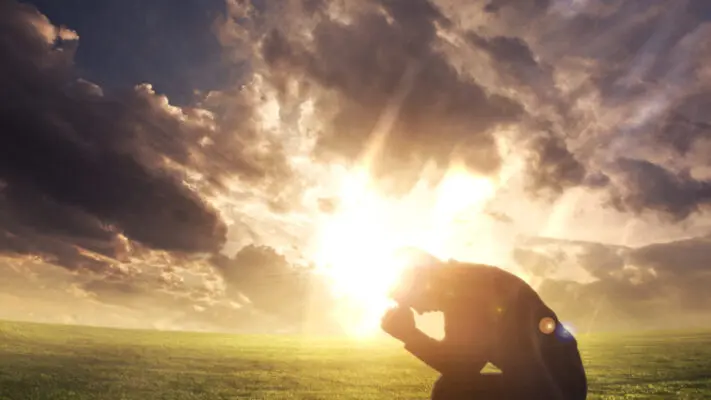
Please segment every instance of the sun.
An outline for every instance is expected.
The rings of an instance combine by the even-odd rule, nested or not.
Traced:
[[[314,261],[318,271],[326,277],[334,294],[338,299],[339,320],[345,330],[353,336],[366,337],[378,334],[381,316],[391,304],[388,294],[395,285],[405,263],[397,256],[402,248],[415,248],[423,250],[441,259],[453,257],[452,237],[461,218],[472,218],[481,213],[483,207],[495,192],[495,184],[487,178],[470,174],[462,165],[454,164],[436,187],[432,187],[423,181],[416,185],[407,195],[396,199],[385,196],[372,184],[367,169],[357,169],[346,174],[341,181],[338,210],[321,224],[318,231]]]

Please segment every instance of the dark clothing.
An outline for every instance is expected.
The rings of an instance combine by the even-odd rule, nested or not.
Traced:
[[[439,270],[436,277],[441,290],[448,290],[448,300],[444,300],[445,337],[441,342],[421,334],[406,343],[406,349],[443,375],[433,391],[433,399],[479,398],[498,399],[583,400],[587,394],[587,381],[575,338],[560,324],[555,314],[529,285],[514,275],[495,267],[465,264],[449,264]],[[502,371],[501,375],[483,378],[479,371],[490,361]],[[539,325],[543,318],[551,318],[557,328],[551,333],[544,333]],[[490,392],[483,397],[476,390]],[[454,397],[451,392],[463,393]]]
[[[482,374],[466,380],[458,379],[443,375],[434,384],[431,397],[434,400],[478,399],[489,400],[497,400],[504,399],[503,394],[503,374]]]

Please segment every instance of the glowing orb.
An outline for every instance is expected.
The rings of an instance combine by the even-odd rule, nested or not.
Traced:
[[[556,322],[553,318],[549,317],[545,317],[540,320],[539,325],[539,330],[543,333],[548,335],[554,333],[555,331],[557,326]]]

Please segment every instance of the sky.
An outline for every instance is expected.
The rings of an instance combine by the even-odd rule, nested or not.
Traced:
[[[706,0],[361,0],[338,0],[30,1],[0,0],[0,224],[0,318],[138,328],[265,332],[359,332],[370,329],[395,271],[388,262],[393,248],[418,247],[438,257],[497,265],[526,279],[567,323],[580,331],[660,328],[711,325],[711,264],[711,121],[704,109],[711,105],[711,7]]]

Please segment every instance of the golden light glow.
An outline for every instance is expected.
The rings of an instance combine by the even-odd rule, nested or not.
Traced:
[[[314,260],[319,271],[330,280],[335,295],[339,297],[340,320],[346,330],[353,335],[363,337],[379,332],[380,317],[391,304],[387,295],[396,283],[404,263],[397,258],[397,250],[407,247],[419,248],[439,258],[446,259],[454,256],[452,236],[455,231],[455,225],[463,219],[473,220],[479,216],[486,201],[492,197],[496,187],[489,179],[468,174],[461,165],[453,165],[439,185],[433,188],[422,182],[414,187],[409,194],[399,199],[389,198],[380,194],[373,185],[365,168],[353,171],[343,178],[339,196],[340,203],[337,212],[323,221],[318,234]]]
[[[551,334],[555,332],[556,328],[556,323],[554,319],[550,317],[545,317],[540,320],[539,325],[539,329],[542,333],[547,334]]]

